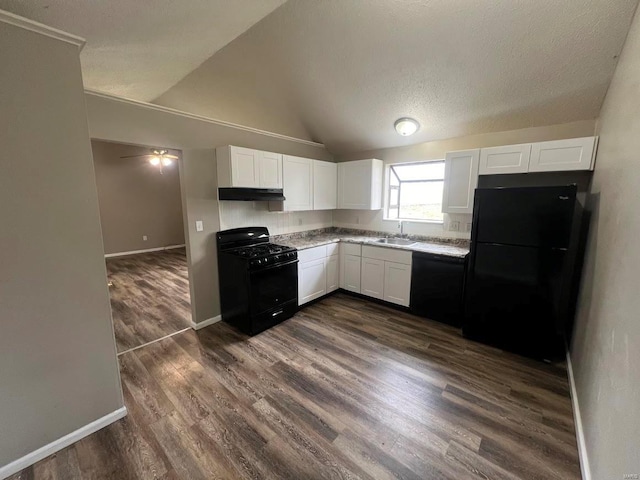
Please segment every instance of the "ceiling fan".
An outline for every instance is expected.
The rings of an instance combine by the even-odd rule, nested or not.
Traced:
[[[130,158],[149,157],[149,162],[151,165],[159,167],[160,174],[163,174],[163,167],[167,167],[173,163],[173,160],[176,160],[180,157],[168,153],[168,150],[164,149],[151,149],[151,154],[139,154],[137,155],[123,156],[119,158],[123,159]]]

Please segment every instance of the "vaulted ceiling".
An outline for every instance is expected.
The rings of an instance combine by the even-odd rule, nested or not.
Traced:
[[[103,2],[30,0],[0,0],[2,8],[85,37],[88,42],[82,57],[85,86],[223,120],[325,143],[332,152],[340,153],[395,146],[466,135],[597,118],[638,0],[290,0],[283,5],[283,0],[191,0],[187,2],[161,0],[151,3],[126,0]],[[402,116],[415,117],[422,127],[416,135],[404,139],[393,131],[393,121]]]
[[[0,0],[0,8],[84,38],[88,41],[81,55],[85,87],[143,101],[152,100],[172,86],[208,58],[287,0],[158,0],[149,1],[133,0]]]

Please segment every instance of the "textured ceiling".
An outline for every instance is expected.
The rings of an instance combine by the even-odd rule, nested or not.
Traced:
[[[472,134],[554,124],[597,117],[631,21],[638,0],[292,0],[244,33],[154,101],[163,105],[268,130],[323,142],[332,152],[341,153],[408,144]],[[418,134],[404,139],[392,130],[395,118],[411,115],[423,125]]]
[[[81,55],[84,83],[89,88],[144,101],[153,99],[169,88],[221,48],[285,2],[285,0],[156,0],[152,1],[130,0],[0,0],[0,8],[62,30],[85,38],[88,42]]]
[[[467,135],[597,118],[638,0],[288,0],[157,0],[145,3],[139,0],[0,0],[1,8],[88,39],[81,56],[86,87],[270,131],[325,143],[334,154],[396,146]],[[414,116],[423,126],[416,135],[404,138],[394,133],[393,122],[400,116]]]

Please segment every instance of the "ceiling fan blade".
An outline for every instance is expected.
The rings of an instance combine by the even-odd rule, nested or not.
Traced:
[[[175,155],[165,154],[162,156],[165,158],[175,159],[179,159],[179,157]]]
[[[140,154],[138,155],[123,156],[119,157],[122,159],[131,158],[148,157],[152,157],[157,155],[151,154]]]

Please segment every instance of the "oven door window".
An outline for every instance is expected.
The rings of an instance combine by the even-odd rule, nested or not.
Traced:
[[[250,306],[251,314],[254,315],[277,308],[284,303],[293,300],[297,300],[297,290],[298,286],[297,273],[297,263],[292,263],[282,266],[278,266],[251,272],[251,304]]]

